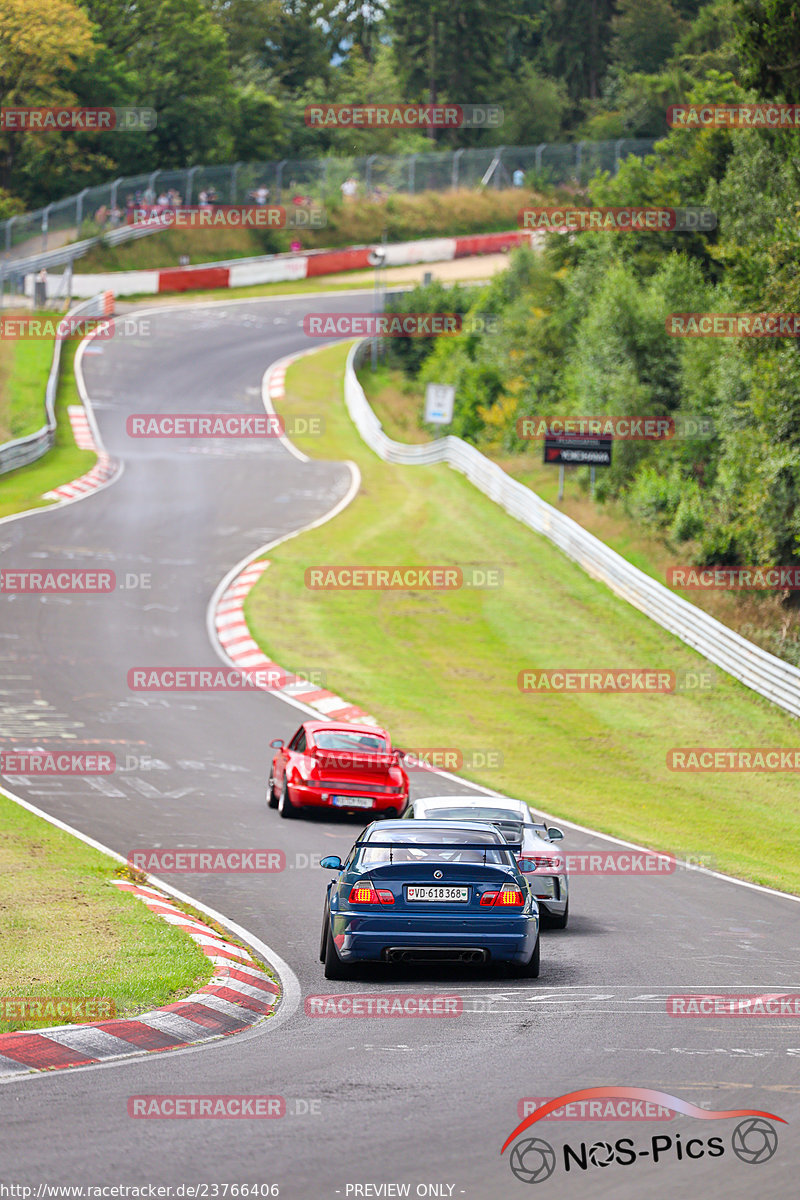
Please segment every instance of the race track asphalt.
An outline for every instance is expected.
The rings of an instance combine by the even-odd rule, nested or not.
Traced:
[[[262,412],[261,379],[270,362],[310,346],[301,326],[304,311],[352,311],[352,297],[192,304],[159,311],[149,336],[96,343],[83,359],[87,388],[106,447],[126,468],[115,484],[79,503],[0,524],[0,561],[4,567],[107,567],[124,577],[148,573],[152,584],[94,596],[1,596],[2,739],[84,749],[110,746],[127,769],[107,779],[4,780],[16,794],[121,853],[147,846],[280,848],[288,869],[280,874],[175,875],[163,877],[252,932],[287,960],[304,996],[334,992],[456,993],[466,1008],[460,1018],[317,1019],[298,1010],[279,1026],[201,1049],[19,1079],[0,1089],[2,1183],[41,1185],[209,1184],[206,1196],[223,1195],[222,1184],[278,1184],[280,1197],[314,1200],[348,1196],[435,1195],[474,1199],[553,1194],[580,1197],[671,1197],[680,1191],[730,1199],[795,1195],[800,1113],[800,1019],[678,1019],[665,1014],[667,995],[694,991],[774,992],[798,987],[800,906],[794,901],[682,868],[667,876],[574,879],[569,930],[544,932],[538,982],[456,971],[388,973],[341,985],[325,982],[317,955],[326,873],[308,866],[310,856],[345,851],[361,825],[353,820],[282,821],[264,802],[270,738],[290,736],[302,714],[270,693],[133,694],[125,681],[131,665],[219,666],[205,628],[208,599],[231,566],[258,547],[323,515],[345,494],[351,478],[342,463],[299,462],[278,441],[131,440],[124,419],[136,412]],[[602,1085],[629,1085],[670,1093],[706,1109],[761,1108],[784,1118],[776,1154],[766,1163],[742,1162],[730,1146],[737,1120],[547,1121],[529,1132],[555,1146],[557,1166],[550,1179],[526,1184],[513,1175],[499,1149],[518,1121],[518,1101]],[[132,1094],[237,1094],[285,1096],[287,1115],[275,1120],[136,1120],[126,1114]],[[561,1146],[612,1142],[627,1135],[637,1143],[635,1163],[565,1168]],[[677,1132],[684,1140],[722,1136],[725,1151],[720,1157],[677,1158]],[[416,773],[414,793],[471,790],[468,784]],[[603,839],[570,831],[566,849],[609,848]],[[654,1163],[651,1137],[672,1137],[672,1146]]]

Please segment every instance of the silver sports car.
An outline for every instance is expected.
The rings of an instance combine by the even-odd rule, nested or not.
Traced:
[[[410,803],[405,815],[409,819],[444,819],[456,821],[485,820],[494,823],[514,847],[519,858],[525,860],[524,867],[536,867],[524,872],[548,925],[562,929],[567,927],[569,914],[569,884],[565,854],[553,843],[564,839],[561,830],[536,821],[530,807],[523,801],[507,797],[450,795],[419,798]]]

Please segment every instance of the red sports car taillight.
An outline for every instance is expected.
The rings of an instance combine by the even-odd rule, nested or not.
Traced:
[[[352,888],[348,899],[348,903],[367,904],[394,904],[394,895],[389,889],[376,889],[369,880],[359,880]]]
[[[483,893],[480,900],[480,906],[495,906],[499,907],[516,906],[524,906],[525,900],[522,891],[518,888],[505,888],[499,891],[488,891]]]

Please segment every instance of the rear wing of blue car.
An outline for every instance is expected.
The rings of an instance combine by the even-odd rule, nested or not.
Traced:
[[[357,839],[352,849],[388,849],[390,853],[389,861],[392,862],[392,851],[415,849],[422,850],[447,850],[459,852],[465,850],[483,851],[485,864],[487,851],[497,851],[509,854],[513,861],[513,847],[504,839],[497,842],[450,841],[442,842],[418,841],[410,839],[404,839],[391,842],[383,841]]]

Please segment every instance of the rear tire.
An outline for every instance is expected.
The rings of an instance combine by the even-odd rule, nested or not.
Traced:
[[[569,909],[569,902],[568,900],[563,913],[559,915],[549,915],[547,923],[551,928],[558,929],[564,929],[568,927]]]
[[[288,783],[284,780],[284,785],[277,806],[280,817],[284,819],[293,819],[297,814],[297,810],[292,804],[289,795]]]
[[[278,798],[275,794],[274,789],[274,781],[273,772],[271,769],[270,772],[267,788],[267,794],[268,806],[273,809],[277,808],[278,804]]]
[[[329,924],[328,926],[325,946],[324,967],[324,975],[326,979],[340,981],[351,979],[351,972],[347,965],[342,962],[337,951]]]
[[[527,963],[517,963],[511,964],[510,971],[513,977],[520,978],[538,978],[540,971],[540,940],[538,934],[535,947],[530,959]]]

